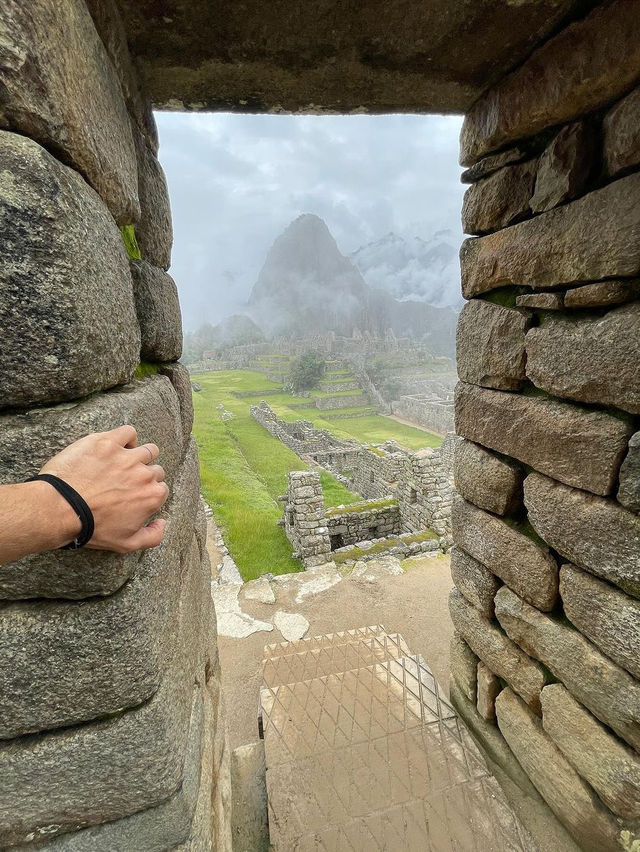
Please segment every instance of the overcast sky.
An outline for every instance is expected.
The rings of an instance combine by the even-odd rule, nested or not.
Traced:
[[[191,329],[206,320],[214,323],[243,307],[271,244],[289,223],[302,213],[314,213],[324,219],[345,255],[393,230],[400,235],[428,238],[437,230],[449,227],[461,241],[460,213],[463,190],[457,158],[461,118],[448,116],[316,116],[156,113],[160,139],[160,159],[167,175],[173,215],[174,239],[172,271],[180,292],[185,329]]]

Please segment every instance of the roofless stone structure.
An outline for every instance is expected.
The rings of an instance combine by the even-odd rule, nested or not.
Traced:
[[[465,307],[458,331],[457,431],[465,440],[456,463],[455,537],[451,698],[483,747],[524,790],[537,790],[584,850],[632,850],[637,844],[640,812],[640,278],[640,0],[478,0],[247,2],[196,0],[5,0],[0,6],[0,369],[0,483],[24,479],[70,439],[128,422],[159,446],[172,491],[166,541],[157,550],[130,556],[92,552],[41,554],[0,570],[0,846],[65,850],[230,849],[229,785],[215,628],[211,604],[188,376],[177,360],[181,350],[179,305],[171,276],[171,216],[151,107],[251,111],[465,111],[460,158],[466,169],[465,228],[470,235],[461,254]],[[140,359],[156,364],[156,373],[134,381]]]

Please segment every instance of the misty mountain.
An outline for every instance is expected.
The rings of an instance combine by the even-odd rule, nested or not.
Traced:
[[[457,241],[451,230],[437,231],[428,241],[417,237],[406,239],[392,232],[380,239],[363,246],[351,254],[350,258],[362,274],[366,282],[372,287],[385,290],[397,299],[423,301],[434,306],[459,308],[462,302]]]
[[[437,354],[453,355],[456,314],[453,310],[434,307],[423,302],[396,299],[386,291],[369,285],[355,265],[341,253],[325,222],[314,214],[304,214],[292,222],[276,240],[269,252],[249,299],[248,314],[270,335],[304,336],[324,331],[333,331],[338,335],[350,337],[355,328],[381,338],[390,327],[398,337],[407,336],[426,343]]]

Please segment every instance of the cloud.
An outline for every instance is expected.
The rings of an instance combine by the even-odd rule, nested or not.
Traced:
[[[392,231],[405,236],[430,237],[437,229],[450,228],[461,241],[460,212],[463,189],[459,182],[458,139],[461,123],[460,117],[397,115],[373,116],[319,116],[156,113],[160,137],[160,158],[168,179],[174,224],[173,274],[180,292],[185,328],[192,328],[206,320],[215,322],[242,308],[257,277],[269,247],[286,226],[301,213],[314,213],[323,218],[345,254]]]

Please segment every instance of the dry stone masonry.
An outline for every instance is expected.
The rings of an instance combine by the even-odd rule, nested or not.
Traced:
[[[3,240],[0,303],[2,386],[0,393],[0,483],[18,482],[36,473],[50,456],[80,436],[129,423],[137,427],[139,442],[157,442],[170,489],[165,542],[153,550],[124,556],[96,551],[61,551],[28,557],[0,571],[0,846],[5,849],[32,847],[80,852],[141,849],[230,850],[228,761],[205,526],[200,502],[198,454],[191,435],[193,412],[188,372],[177,362],[183,345],[176,285],[166,272],[171,258],[171,221],[166,183],[157,159],[157,138],[152,113],[129,56],[124,28],[115,2],[5,2],[0,8],[0,224]],[[135,378],[140,361],[147,362],[144,379]],[[120,228],[124,226],[130,243],[127,251]]]
[[[451,613],[455,628],[451,659],[451,695],[477,738],[525,791],[529,780],[584,850],[633,850],[640,842],[640,470],[638,447],[640,400],[640,107],[640,4],[629,0],[604,3],[554,36],[476,102],[464,120],[460,161],[467,166],[463,223],[470,235],[461,251],[464,306],[457,331],[459,383],[455,403],[456,430],[460,438],[454,468],[458,496],[454,502]],[[515,755],[520,776],[511,769]]]

